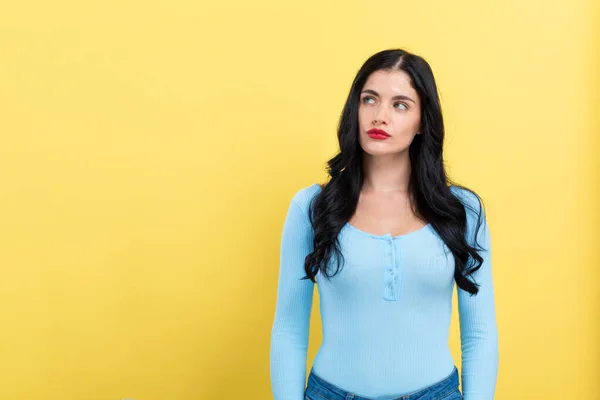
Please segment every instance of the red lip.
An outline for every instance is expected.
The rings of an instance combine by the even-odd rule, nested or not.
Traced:
[[[390,137],[390,135],[386,132],[383,130],[375,128],[368,130],[367,133],[371,138],[378,139],[385,139]]]

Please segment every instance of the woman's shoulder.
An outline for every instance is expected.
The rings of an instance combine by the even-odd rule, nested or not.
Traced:
[[[467,230],[472,233],[472,232],[476,231],[481,224],[485,225],[487,231],[487,219],[483,201],[477,193],[470,189],[460,186],[461,185],[456,186],[452,185],[450,189],[463,205],[467,216]]]
[[[450,190],[459,200],[464,205],[471,209],[479,210],[482,205],[482,201],[478,194],[471,190],[465,187],[458,185],[451,185]]]
[[[292,199],[297,205],[305,211],[308,211],[309,207],[311,203],[317,195],[321,192],[323,185],[318,183],[315,183],[308,186],[303,187],[297,190]]]

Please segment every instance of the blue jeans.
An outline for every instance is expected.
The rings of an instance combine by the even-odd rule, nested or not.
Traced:
[[[463,400],[462,395],[458,387],[459,383],[458,371],[455,366],[452,373],[442,380],[438,382],[412,393],[393,398],[392,400]],[[371,398],[362,397],[346,391],[324,380],[315,374],[311,368],[305,393],[305,400],[376,400]]]

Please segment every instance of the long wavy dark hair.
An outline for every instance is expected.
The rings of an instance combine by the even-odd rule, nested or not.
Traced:
[[[450,190],[451,185],[471,192],[480,202],[481,206],[475,231],[475,238],[482,222],[483,203],[475,192],[453,182],[446,174],[443,159],[444,125],[437,88],[430,65],[421,57],[402,49],[390,49],[376,53],[366,60],[355,77],[339,120],[338,131],[339,153],[329,160],[327,170],[329,178],[311,204],[309,216],[314,233],[314,250],[306,257],[304,267],[306,274],[304,278],[316,282],[315,277],[319,270],[329,279],[340,271],[343,259],[338,238],[339,232],[355,213],[363,182],[363,152],[358,139],[359,130],[358,117],[360,93],[368,77],[377,70],[401,70],[408,74],[421,102],[421,117],[420,134],[415,136],[409,148],[411,171],[408,189],[415,214],[429,222],[454,255],[455,264],[454,278],[458,286],[473,295],[478,293],[478,285],[467,278],[481,267],[483,258],[476,252],[483,249],[475,242],[472,247],[466,238],[467,226],[467,215],[465,206],[476,211],[467,204],[463,204]],[[333,254],[338,262],[334,273],[330,276],[327,265]]]

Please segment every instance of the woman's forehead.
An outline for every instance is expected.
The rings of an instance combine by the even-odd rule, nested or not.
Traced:
[[[416,94],[416,92],[412,85],[410,77],[406,72],[399,70],[385,71],[387,70],[379,70],[372,73],[368,78],[362,90],[366,90],[368,89],[376,91],[381,97],[392,97],[398,95],[403,95]]]

